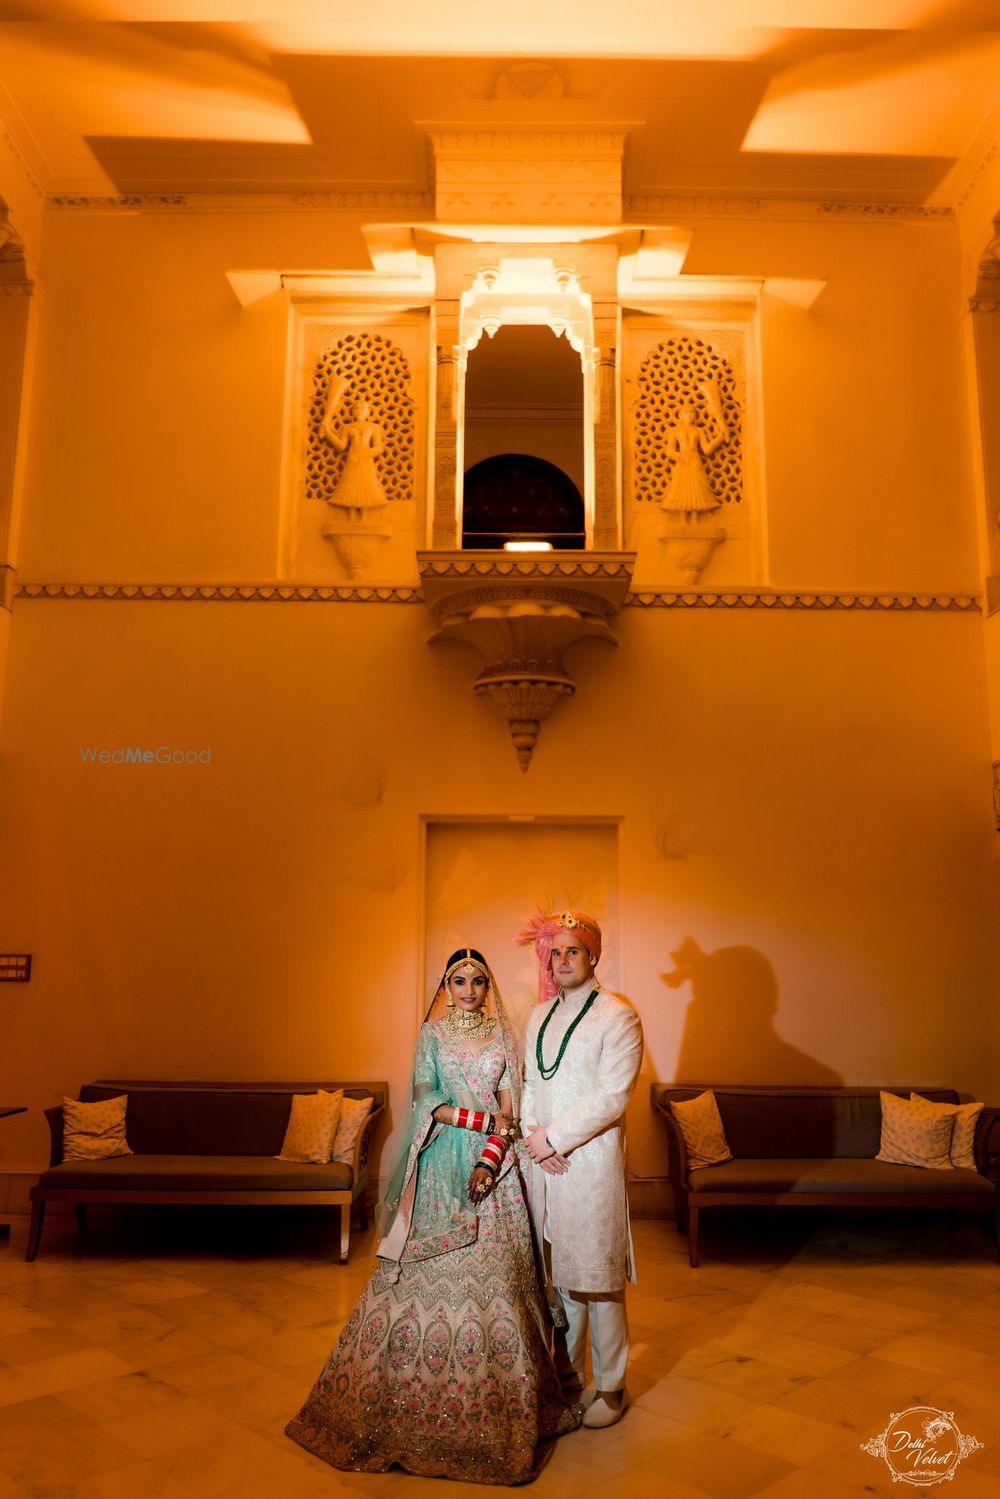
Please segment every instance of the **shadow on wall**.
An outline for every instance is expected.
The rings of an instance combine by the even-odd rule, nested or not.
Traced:
[[[841,1085],[844,1080],[836,1071],[780,1037],[774,1026],[778,1008],[778,985],[770,960],[757,950],[746,946],[731,946],[706,954],[692,937],[686,937],[679,948],[670,954],[676,967],[660,977],[674,990],[690,980],[694,993],[687,1010],[674,1081],[820,1085]]]

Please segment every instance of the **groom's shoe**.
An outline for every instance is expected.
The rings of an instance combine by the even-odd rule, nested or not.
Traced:
[[[595,1397],[586,1410],[582,1422],[582,1426],[589,1429],[601,1429],[614,1425],[622,1418],[629,1404],[628,1392],[623,1389],[621,1401],[618,1405],[611,1405],[603,1395]]]

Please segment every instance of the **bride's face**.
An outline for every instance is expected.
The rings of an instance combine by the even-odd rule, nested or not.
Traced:
[[[488,984],[487,979],[478,968],[471,964],[463,965],[451,977],[448,984],[450,994],[457,1008],[467,1012],[478,1010],[486,1003]]]

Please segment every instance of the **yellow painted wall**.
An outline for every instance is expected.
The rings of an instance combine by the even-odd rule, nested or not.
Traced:
[[[35,953],[33,983],[5,993],[4,1089],[32,1106],[0,1134],[5,1160],[42,1159],[41,1109],[92,1076],[388,1076],[397,1125],[423,980],[419,966],[421,814],[601,816],[621,819],[621,988],[641,1010],[649,1043],[644,1082],[690,1069],[721,1080],[793,1081],[819,1068],[852,1082],[947,1082],[996,1101],[996,891],[982,623],[976,614],[626,609],[617,652],[592,643],[574,653],[579,695],[546,723],[530,772],[522,777],[502,723],[470,691],[478,663],[463,651],[428,647],[424,605],[18,601],[13,613],[2,737],[5,949]],[[275,575],[285,336],[279,296],[240,312],[222,276],[231,265],[362,263],[357,223],[323,216],[76,215],[51,215],[20,570],[22,580],[257,580]],[[763,327],[768,512],[773,582],[785,588],[976,590],[977,573],[953,227],[888,224],[750,224],[705,223],[695,271],[831,277],[814,315],[767,309]],[[208,766],[86,766],[80,746],[212,747]],[[663,1140],[642,1088],[631,1110],[632,1168],[640,1176],[663,1174]],[[677,988],[663,981],[688,936],[711,958]],[[514,825],[505,859],[521,857]]]

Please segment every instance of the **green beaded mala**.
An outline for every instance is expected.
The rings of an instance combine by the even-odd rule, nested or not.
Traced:
[[[548,1082],[557,1072],[574,1031],[584,1018],[593,1005],[598,995],[599,990],[593,990],[577,1016],[567,1030],[561,1042],[555,1062],[547,1068],[543,1060],[543,1041],[547,1027],[559,1003],[557,998],[543,1021],[536,1040],[536,1058],[540,1076]]]

